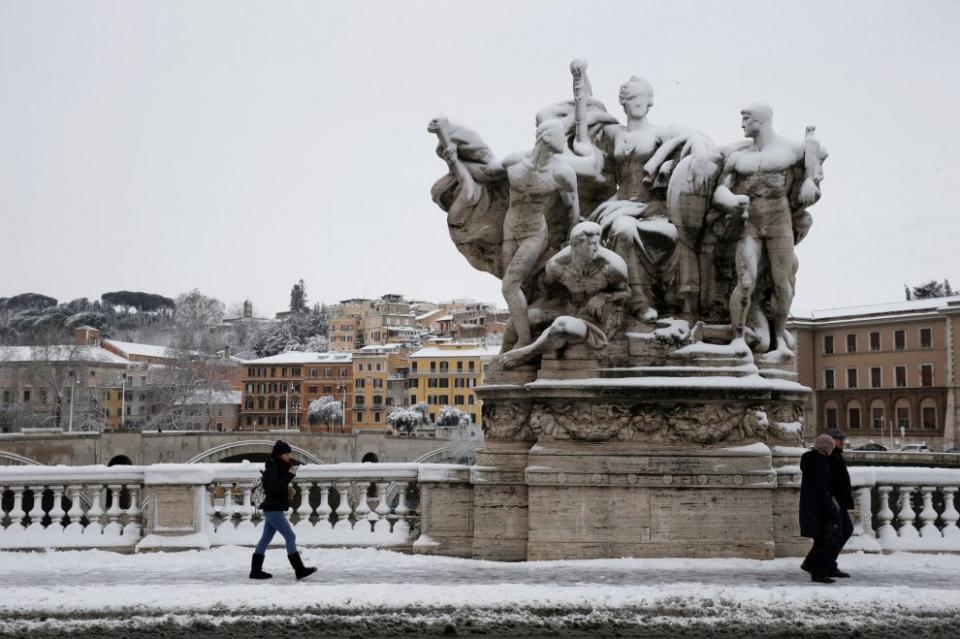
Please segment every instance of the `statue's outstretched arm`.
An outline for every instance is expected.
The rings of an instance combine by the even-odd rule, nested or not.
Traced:
[[[450,124],[448,119],[442,116],[432,119],[428,125],[428,131],[437,134],[441,156],[447,164],[450,171],[461,187],[461,195],[467,204],[472,205],[477,203],[481,196],[481,189],[459,157],[458,147],[450,135]]]
[[[744,221],[747,216],[747,207],[749,204],[749,197],[745,195],[737,195],[732,192],[731,188],[734,183],[733,157],[727,159],[717,187],[713,196],[713,204],[718,208],[729,214],[735,214],[739,213]]]

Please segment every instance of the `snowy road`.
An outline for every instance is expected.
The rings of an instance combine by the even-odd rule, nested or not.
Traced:
[[[928,637],[960,637],[960,557],[912,554],[843,556],[841,564],[855,576],[831,586],[813,585],[798,568],[799,559],[764,561],[728,559],[633,559],[509,564],[405,555],[369,549],[304,551],[306,563],[320,567],[319,574],[304,582],[295,582],[281,550],[269,551],[266,567],[276,578],[259,584],[245,578],[250,550],[228,547],[209,551],[125,556],[102,552],[0,553],[0,635],[40,637],[66,632],[88,635],[230,637],[260,636],[268,626],[283,624],[285,636],[393,636],[397,634],[481,636],[643,636],[726,637],[751,636],[792,637],[815,631],[843,636],[860,633],[876,638],[918,633]]]

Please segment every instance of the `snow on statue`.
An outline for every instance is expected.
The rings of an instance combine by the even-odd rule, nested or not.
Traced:
[[[496,369],[525,367],[535,371],[548,360],[569,357],[584,359],[584,373],[610,367],[682,364],[690,359],[690,347],[701,342],[730,348],[695,348],[700,362],[753,364],[751,350],[759,355],[756,363],[771,369],[770,376],[790,375],[794,362],[793,343],[784,326],[792,300],[797,267],[794,245],[805,237],[813,221],[806,209],[818,200],[826,155],[809,127],[805,141],[789,141],[773,133],[771,108],[757,105],[743,110],[743,128],[748,139],[720,147],[704,134],[689,127],[652,125],[646,117],[653,104],[653,87],[634,75],[620,87],[619,99],[627,119],[622,125],[594,95],[583,60],[572,61],[573,98],[548,105],[536,113],[535,149],[499,160],[475,132],[441,117],[431,121],[427,129],[438,137],[438,151],[449,170],[433,187],[433,200],[445,211],[452,240],[471,265],[500,278],[510,317]],[[569,295],[588,274],[569,274],[558,284],[548,264],[570,245],[572,229],[583,217],[597,223],[605,250],[618,256],[626,271],[618,322],[590,323],[598,302]],[[563,306],[565,311],[546,317],[542,311]],[[593,262],[580,261],[588,271]]]

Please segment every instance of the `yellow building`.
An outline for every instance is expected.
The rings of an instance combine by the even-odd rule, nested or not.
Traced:
[[[354,370],[354,426],[360,428],[386,429],[388,413],[395,407],[410,405],[407,390],[409,382],[409,360],[399,344],[372,344],[364,347],[353,354]]]
[[[429,408],[428,413],[431,421],[435,421],[442,406],[449,406],[459,409],[470,416],[471,423],[477,424],[481,423],[481,401],[475,397],[474,388],[483,382],[489,363],[499,352],[498,348],[487,347],[477,343],[465,343],[449,342],[427,346],[410,355],[410,404],[425,402]]]

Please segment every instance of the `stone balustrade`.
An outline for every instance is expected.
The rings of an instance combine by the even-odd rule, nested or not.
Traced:
[[[0,467],[0,549],[77,548],[104,548],[128,551],[204,548],[225,544],[254,545],[261,535],[263,520],[257,507],[263,496],[259,486],[261,464],[158,464],[149,466],[81,467],[20,466]],[[419,505],[423,499],[431,502],[437,512],[423,521],[435,529],[435,540],[423,535],[422,552],[446,553],[450,528],[447,518],[469,519],[469,500],[456,502],[464,507],[451,510],[437,497],[449,494],[451,487],[469,491],[469,470],[466,466],[403,463],[395,464],[301,465],[292,486],[293,495],[290,519],[300,545],[392,546],[413,548],[423,529]],[[457,538],[458,552],[462,554],[463,539]],[[277,534],[273,545],[282,545],[283,539]]]
[[[39,548],[94,548],[133,549],[142,537],[141,497],[144,475],[142,468],[129,466],[120,467],[8,466],[0,469],[0,548],[32,549]]]
[[[960,469],[877,467],[850,467],[851,481],[854,489],[855,511],[851,514],[854,524],[854,533],[844,550],[851,551],[882,552],[905,551],[960,552],[960,529],[957,524],[960,517],[954,500],[960,486]]]

